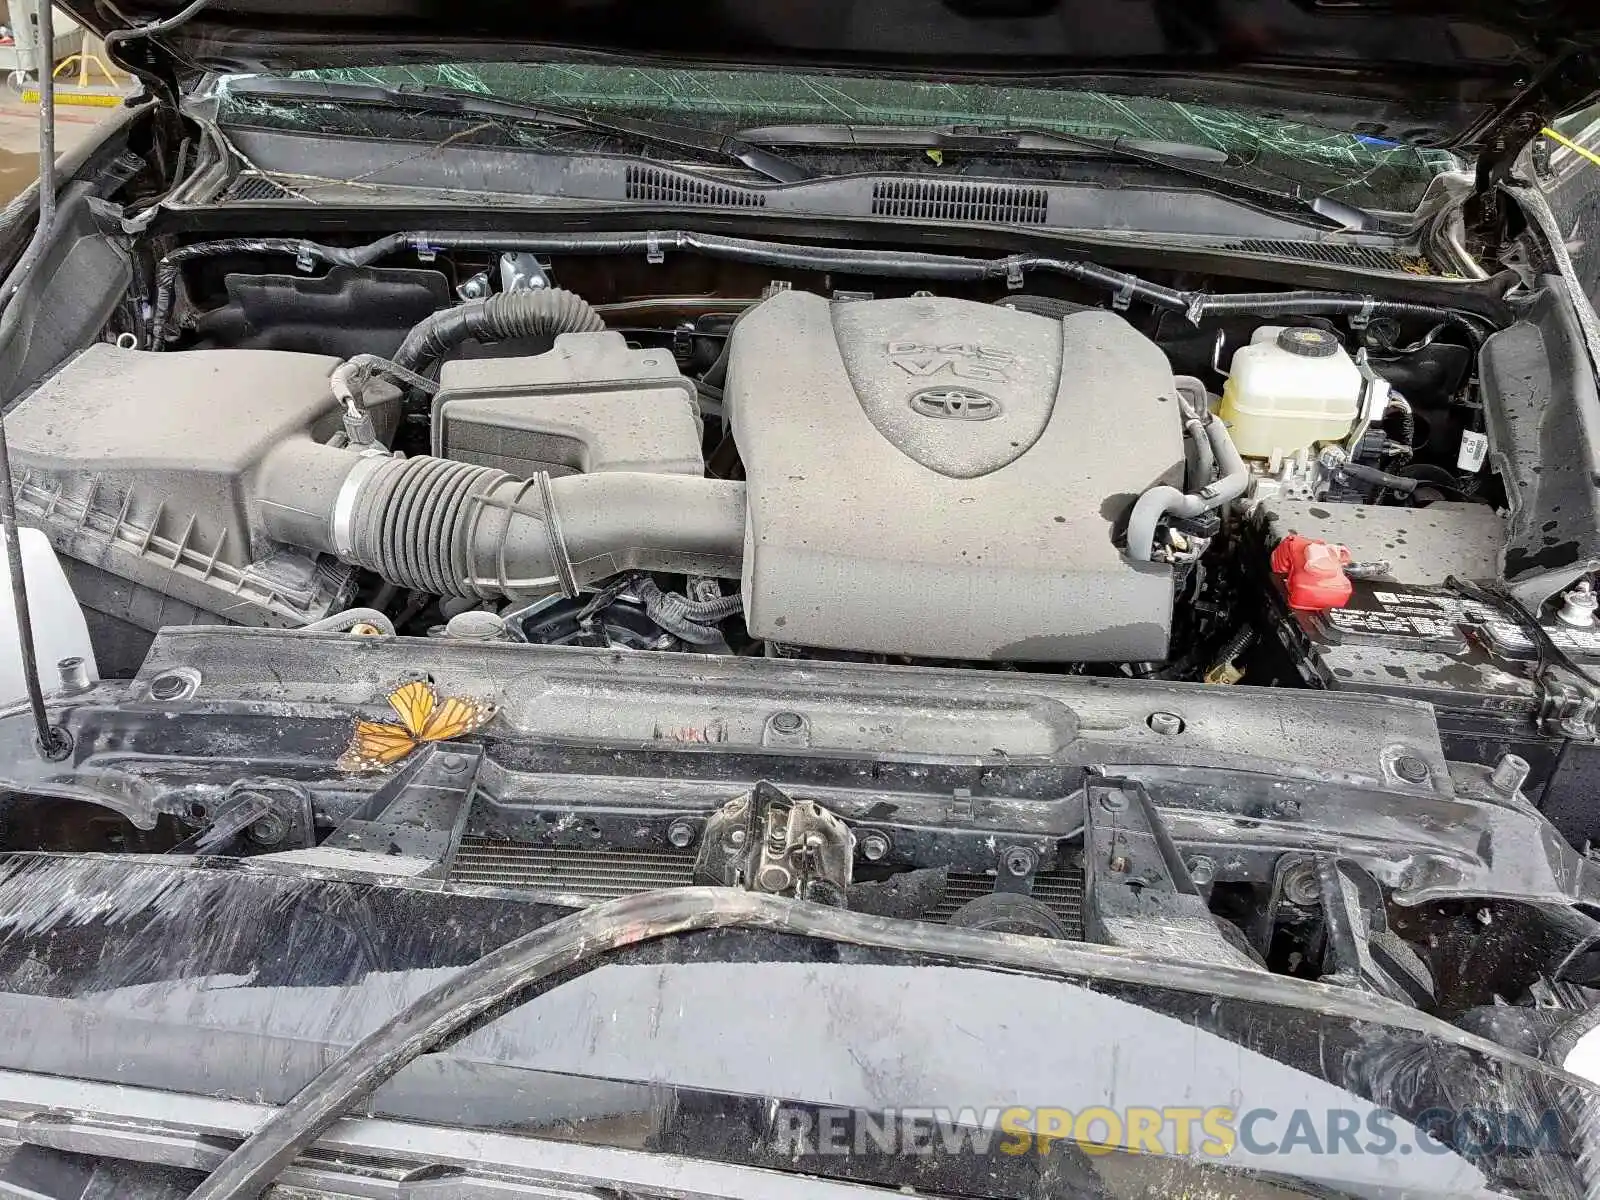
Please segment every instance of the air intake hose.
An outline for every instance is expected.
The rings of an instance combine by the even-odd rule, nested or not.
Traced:
[[[469,338],[488,342],[524,337],[542,337],[552,340],[561,333],[597,332],[605,329],[603,318],[581,297],[573,292],[558,289],[503,292],[436,312],[413,327],[392,359],[398,366],[419,372]]]
[[[280,448],[264,466],[257,503],[266,534],[275,540],[332,554],[373,571],[390,583],[438,595],[522,599],[557,592],[573,597],[588,583],[631,570],[737,577],[741,567],[745,519],[744,484],[692,476],[619,472],[519,479],[493,468],[432,457],[397,459],[379,455],[360,456],[305,442]]]

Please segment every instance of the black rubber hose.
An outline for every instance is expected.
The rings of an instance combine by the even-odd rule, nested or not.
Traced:
[[[633,579],[634,590],[645,606],[647,616],[663,629],[684,641],[696,645],[713,645],[722,639],[716,625],[742,611],[742,598],[738,595],[730,595],[711,600],[695,601],[681,594],[664,591],[648,575],[638,574]]]
[[[268,538],[328,553],[372,571],[389,584],[434,595],[522,599],[557,591],[574,598],[594,580],[635,572],[738,577],[747,523],[744,484],[689,475],[619,472],[515,478],[493,467],[425,456],[403,459],[361,455],[303,440],[277,449],[263,470],[255,496]],[[704,625],[739,611],[737,596],[697,604],[682,597],[684,619]]]
[[[1411,495],[1419,485],[1417,480],[1383,471],[1374,467],[1353,463],[1344,463],[1335,469],[1335,476],[1372,486],[1394,491],[1401,495]]]
[[[1486,336],[1485,329],[1475,320],[1458,311],[1409,302],[1387,301],[1349,294],[1301,291],[1276,293],[1241,293],[1218,295],[1194,294],[1183,307],[1192,324],[1197,325],[1207,316],[1244,315],[1266,317],[1304,316],[1308,315],[1386,317],[1444,322],[1462,331],[1473,350],[1480,348]]]
[[[1256,636],[1256,630],[1248,625],[1241,628],[1225,641],[1214,656],[1214,661],[1223,664],[1230,663],[1236,659],[1252,644]]]
[[[419,372],[468,339],[490,342],[522,337],[552,338],[563,333],[597,332],[605,330],[604,320],[580,295],[559,288],[501,293],[436,312],[414,326],[392,358],[397,366]]]
[[[1397,451],[1395,457],[1410,457],[1416,450],[1416,425],[1414,412],[1408,404],[1403,407],[1397,407],[1393,410],[1399,415],[1399,432],[1395,440],[1405,448],[1403,454]]]

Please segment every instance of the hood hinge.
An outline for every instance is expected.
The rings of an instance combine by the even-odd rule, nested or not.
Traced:
[[[1554,117],[1577,108],[1600,91],[1600,52],[1591,47],[1576,47],[1551,64],[1540,76],[1521,88],[1518,94],[1464,141],[1479,148],[1476,164],[1475,193],[1467,208],[1468,224],[1488,248],[1497,250],[1505,241],[1504,198],[1500,188],[1522,151]]]
[[[181,91],[176,62],[170,54],[148,37],[137,36],[137,29],[110,31],[104,42],[107,55],[113,64],[141,81],[149,94],[166,110],[177,113]]]

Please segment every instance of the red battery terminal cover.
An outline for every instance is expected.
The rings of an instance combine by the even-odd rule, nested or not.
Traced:
[[[1345,571],[1353,559],[1347,547],[1297,535],[1289,535],[1279,542],[1272,555],[1271,564],[1274,574],[1284,577],[1289,608],[1299,611],[1318,611],[1346,606],[1352,594],[1352,585]]]

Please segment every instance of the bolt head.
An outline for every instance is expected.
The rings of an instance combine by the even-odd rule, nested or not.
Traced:
[[[729,832],[728,839],[733,846],[742,846],[746,840],[746,831],[743,829],[735,829]]]
[[[1282,885],[1282,893],[1285,900],[1299,907],[1311,907],[1320,900],[1320,889],[1315,870],[1308,865],[1303,864],[1292,868],[1285,875]]]
[[[1003,864],[1008,873],[1014,876],[1021,877],[1030,874],[1035,868],[1037,864],[1037,856],[1032,850],[1025,847],[1014,847],[1006,851],[1003,857]]]
[[[877,832],[871,832],[862,836],[860,844],[862,857],[869,862],[878,862],[886,857],[890,848],[889,840],[884,834]]]
[[[1216,873],[1216,865],[1210,857],[1203,855],[1197,855],[1188,860],[1187,867],[1193,882],[1199,886],[1206,886],[1214,881]]]
[[[803,719],[799,713],[785,711],[774,714],[770,719],[771,728],[776,732],[786,734],[798,733],[803,728]]]
[[[289,835],[289,824],[282,816],[274,814],[263,817],[250,827],[250,838],[258,844],[267,846],[279,844]]]
[[[1501,757],[1491,775],[1491,786],[1502,795],[1512,796],[1523,786],[1530,772],[1530,766],[1526,760],[1518,755],[1507,753]]]
[[[1178,714],[1162,711],[1150,713],[1146,724],[1155,732],[1164,736],[1174,736],[1183,732],[1185,727],[1185,722]]]
[[[667,832],[667,839],[670,845],[679,849],[686,849],[694,843],[696,835],[694,826],[688,821],[680,819],[672,822],[669,826]]]
[[[466,758],[462,755],[455,753],[447,753],[440,758],[440,768],[450,772],[458,772],[466,767]]]
[[[1422,759],[1413,755],[1401,755],[1395,760],[1394,769],[1397,776],[1406,783],[1419,784],[1427,782],[1430,776],[1430,771],[1426,762]]]

